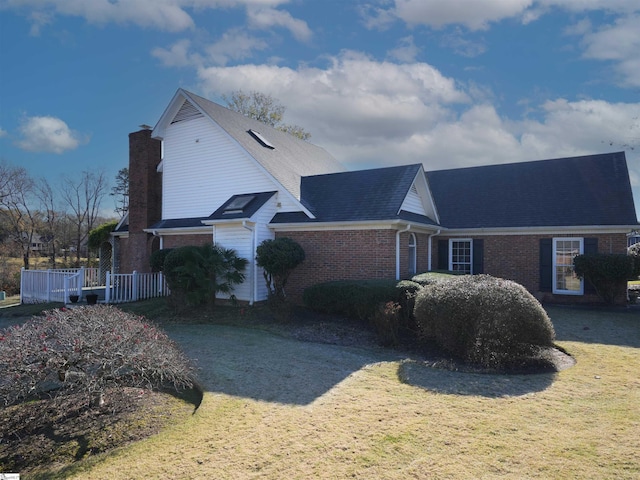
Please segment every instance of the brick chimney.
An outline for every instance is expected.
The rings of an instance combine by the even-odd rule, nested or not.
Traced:
[[[126,244],[122,265],[124,271],[150,272],[149,260],[152,250],[153,235],[142,231],[162,219],[162,174],[157,172],[157,167],[161,160],[161,141],[151,138],[151,129],[145,129],[129,134],[129,237]]]

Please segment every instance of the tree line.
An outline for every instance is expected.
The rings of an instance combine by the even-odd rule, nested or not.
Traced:
[[[126,213],[128,206],[128,169],[122,169],[116,178],[116,186],[109,189],[109,183],[104,171],[93,172],[83,171],[73,177],[68,176],[53,184],[49,179],[31,176],[24,167],[12,165],[2,160],[0,164],[0,257],[20,257],[25,270],[31,268],[33,256],[42,254],[48,257],[51,267],[54,268],[62,256],[66,265],[79,267],[83,256],[90,258],[90,253],[86,248],[89,232],[97,226],[112,218],[104,217],[103,204],[107,194],[114,196],[116,203],[116,212],[122,216]]]

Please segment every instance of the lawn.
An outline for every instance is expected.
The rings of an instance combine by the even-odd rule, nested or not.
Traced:
[[[549,308],[559,344],[576,358],[578,364],[559,373],[522,376],[481,375],[430,368],[411,356],[387,350],[301,342],[260,330],[223,325],[170,325],[166,328],[191,356],[198,359],[206,392],[200,408],[185,420],[165,428],[159,434],[106,455],[90,458],[53,476],[52,471],[39,478],[115,479],[120,478],[267,478],[374,478],[395,479],[418,478],[636,478],[640,477],[640,311],[557,308]]]

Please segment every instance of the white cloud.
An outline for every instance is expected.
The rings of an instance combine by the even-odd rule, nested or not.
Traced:
[[[183,67],[192,65],[194,60],[192,55],[189,54],[189,49],[192,43],[187,39],[183,39],[174,43],[169,49],[165,49],[158,47],[153,49],[151,53],[152,55],[160,60],[165,67]]]
[[[390,58],[403,62],[407,63],[415,61],[416,57],[420,50],[415,44],[414,41],[413,36],[409,36],[400,39],[396,48],[389,50],[387,54]]]
[[[49,116],[24,117],[19,128],[19,133],[21,137],[16,143],[18,147],[24,150],[35,152],[46,152],[60,154],[68,150],[73,150],[86,140],[76,132],[71,130],[64,121],[58,118]]]
[[[312,33],[306,22],[292,17],[288,12],[271,8],[248,8],[247,13],[250,27],[260,29],[268,29],[275,26],[282,27],[290,31],[295,38],[300,41],[306,42],[310,41],[312,37]]]
[[[408,24],[413,25],[423,24],[438,28],[451,24],[461,24],[472,30],[488,29],[490,23],[516,16],[522,15],[525,10],[533,4],[534,0],[449,0],[445,2],[438,0],[395,0],[394,14]]]
[[[31,34],[37,35],[41,27],[51,22],[55,15],[64,15],[82,17],[88,22],[94,24],[118,23],[130,24],[174,32],[192,28],[196,25],[194,19],[186,10],[198,11],[208,9],[239,7],[259,8],[274,8],[280,5],[288,3],[289,0],[4,0],[0,7],[22,11],[28,11],[32,24]]]
[[[640,15],[633,15],[619,18],[612,24],[605,26],[596,31],[585,33],[584,40],[586,47],[583,55],[587,58],[609,61],[613,61],[615,70],[622,85],[632,87],[640,87]]]
[[[268,45],[264,40],[251,36],[241,29],[233,29],[224,33],[218,41],[206,47],[206,53],[208,58],[216,65],[224,65],[230,60],[240,60],[251,57],[255,51],[267,49]]]
[[[626,150],[632,178],[640,178],[640,103],[611,103],[599,100],[568,101],[562,98],[531,106],[538,119],[510,118],[500,114],[491,102],[493,98],[490,92],[476,92],[474,85],[462,86],[425,63],[403,64],[377,61],[356,52],[343,52],[340,56],[331,58],[325,69],[302,66],[297,69],[264,65],[200,68],[199,75],[205,95],[213,97],[239,89],[261,91],[272,95],[287,107],[285,120],[302,126],[313,135],[311,141],[323,147],[352,169],[422,162],[427,170],[513,162]]]
[[[8,132],[0,127],[0,138],[2,138],[8,135]]]

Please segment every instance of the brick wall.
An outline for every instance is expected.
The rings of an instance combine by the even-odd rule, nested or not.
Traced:
[[[598,238],[598,252],[603,253],[626,253],[627,238],[625,234],[573,235],[558,234],[556,235],[509,235],[476,237],[484,239],[484,273],[491,275],[516,281],[524,286],[542,302],[575,303],[589,303],[598,301],[598,297],[594,295],[575,296],[565,295],[555,295],[550,292],[541,292],[539,288],[540,279],[539,268],[540,260],[539,256],[540,240],[544,238],[563,237],[569,237]],[[452,237],[435,237],[433,243],[433,268],[437,269],[438,247],[438,240],[448,239]]]
[[[303,232],[278,232],[276,237],[288,237],[299,243],[304,249],[306,258],[303,264],[297,267],[291,275],[287,288],[287,293],[294,302],[301,302],[302,293],[305,288],[317,283],[335,280],[396,278],[396,230],[372,230],[323,231]],[[416,234],[418,271],[426,270],[428,261],[427,250],[427,235]],[[408,249],[409,233],[401,233],[400,238],[400,268],[401,278],[408,277]]]
[[[163,248],[174,248],[191,245],[195,245],[197,246],[206,244],[212,242],[212,233],[210,234],[179,235],[172,235],[163,237]]]

